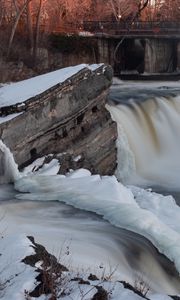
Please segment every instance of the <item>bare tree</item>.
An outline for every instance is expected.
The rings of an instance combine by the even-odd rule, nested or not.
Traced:
[[[109,0],[110,5],[113,13],[117,21],[129,19],[137,17],[141,12],[147,5],[148,4],[148,0]]]
[[[33,28],[32,12],[32,3],[30,2],[28,2],[27,7],[27,20],[28,34],[30,46],[30,53],[33,54],[34,44]]]
[[[3,20],[4,14],[4,4],[1,0],[0,5],[0,27],[1,25]]]
[[[133,2],[130,0],[128,14],[130,17],[128,21],[127,32],[128,33],[133,23],[140,15],[143,10],[147,7],[148,3],[149,0],[134,0],[134,2]],[[117,53],[124,40],[126,39],[126,33],[117,45],[114,52],[114,59],[116,62],[120,62],[117,58]],[[126,2],[126,5],[128,5],[128,2]],[[118,0],[120,1],[122,0]],[[127,10],[126,11],[127,13]]]
[[[12,28],[9,40],[7,52],[7,57],[9,56],[13,41],[17,26],[19,22],[20,18],[27,7],[28,3],[32,1],[33,0],[26,0],[20,8],[18,6],[16,0],[13,0],[13,2],[16,12],[15,21]]]
[[[39,42],[40,26],[40,22],[42,10],[44,2],[44,0],[39,0],[39,5],[37,15],[35,30],[35,34],[34,47],[33,51],[34,61],[36,61],[37,57],[38,46]]]

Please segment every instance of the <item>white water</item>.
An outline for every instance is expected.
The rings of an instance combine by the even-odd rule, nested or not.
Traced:
[[[1,149],[4,155],[4,159],[3,164],[8,167],[9,172],[4,172],[5,181],[15,181],[16,189],[22,193],[15,196],[22,201],[28,200],[45,201],[56,200],[65,202],[81,209],[94,212],[101,215],[111,223],[118,227],[129,229],[146,237],[163,253],[173,261],[180,273],[180,261],[179,257],[180,249],[180,226],[179,228],[180,209],[176,204],[172,197],[166,197],[146,191],[142,189],[128,188],[117,182],[115,177],[106,176],[101,178],[99,175],[93,176],[88,172],[84,172],[77,176],[77,173],[66,177],[62,176],[28,176],[18,179],[20,176],[12,155],[5,145],[2,142]],[[151,183],[158,185],[167,185],[175,189],[178,185],[179,163],[178,156],[179,140],[175,141],[179,134],[178,129],[179,123],[179,103],[178,97],[172,99],[173,103],[169,103],[171,100],[159,98],[138,104],[132,102],[131,107],[122,105],[117,107],[113,106],[109,107],[114,118],[118,123],[120,132],[119,149],[119,159],[120,163],[118,173],[125,182]],[[159,289],[169,293],[179,292],[179,286],[174,287],[173,283],[169,283],[164,274],[160,272],[158,277],[152,284],[153,289],[158,291],[158,287],[154,283],[158,280]],[[150,256],[144,260],[148,261],[148,266],[150,269]],[[151,267],[155,270],[155,264]],[[119,110],[121,117],[119,121]],[[157,271],[153,271],[154,276]],[[127,124],[127,132],[125,129]]]
[[[0,140],[0,184],[5,183],[15,182],[16,180],[20,178],[20,173],[18,169],[18,167],[14,160],[13,155],[9,149],[3,142],[4,141]]]
[[[180,190],[180,181],[179,177],[180,173],[180,161],[179,157],[180,141],[180,96],[174,97],[157,97],[141,102],[136,102],[132,101],[127,105],[122,104],[107,106],[113,118],[118,123],[118,139],[117,143],[118,151],[118,162],[117,177],[123,182],[127,184],[158,186],[168,187],[170,189]]]

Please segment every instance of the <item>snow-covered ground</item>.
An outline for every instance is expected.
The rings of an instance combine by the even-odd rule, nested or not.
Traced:
[[[5,235],[1,237],[0,249],[1,255],[1,267],[0,294],[0,298],[4,300],[30,300],[28,299],[51,300],[51,294],[46,295],[42,294],[41,296],[35,298],[27,295],[32,292],[39,283],[36,279],[37,276],[36,267],[41,267],[42,262],[36,263],[35,267],[27,265],[22,261],[25,257],[36,254],[29,239],[23,235],[16,235]],[[98,290],[98,288],[104,289],[109,297],[106,299],[116,300],[139,300],[143,298],[132,291],[124,287],[123,283],[113,280],[113,270],[110,270],[108,277],[102,271],[102,277],[97,278],[92,280],[89,276],[90,274],[88,270],[75,271],[68,270],[70,271],[65,271],[61,276],[59,282],[56,287],[57,295],[60,295],[56,299],[75,300],[91,300]],[[150,299],[155,300],[170,300],[171,298],[165,295],[153,293],[149,289],[149,284],[140,277],[133,286],[139,291],[140,291]],[[75,280],[73,278],[81,278]],[[81,283],[83,279],[85,282]],[[100,298],[103,299],[107,298]]]

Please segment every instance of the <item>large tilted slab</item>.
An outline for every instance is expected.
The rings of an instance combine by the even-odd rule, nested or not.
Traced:
[[[18,164],[22,165],[39,156],[50,153],[60,153],[65,152],[75,157],[80,154],[82,166],[88,167],[94,172],[98,172],[102,174],[113,172],[116,164],[116,151],[115,142],[117,135],[116,127],[105,107],[106,96],[112,79],[112,71],[110,67],[102,64],[100,65],[81,65],[60,70],[36,77],[23,81],[5,86],[0,89],[0,136],[4,143],[11,149]]]

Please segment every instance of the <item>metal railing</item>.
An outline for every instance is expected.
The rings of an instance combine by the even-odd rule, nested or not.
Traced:
[[[128,34],[138,34],[140,35],[146,33],[156,34],[156,35],[160,34],[164,34],[175,33],[180,34],[180,22],[158,21],[145,22],[141,21],[135,21],[132,23],[121,21],[117,22],[103,21],[84,21],[82,25],[82,27],[84,31],[88,31],[94,33],[102,32],[103,33],[107,33],[122,34],[126,32]]]

